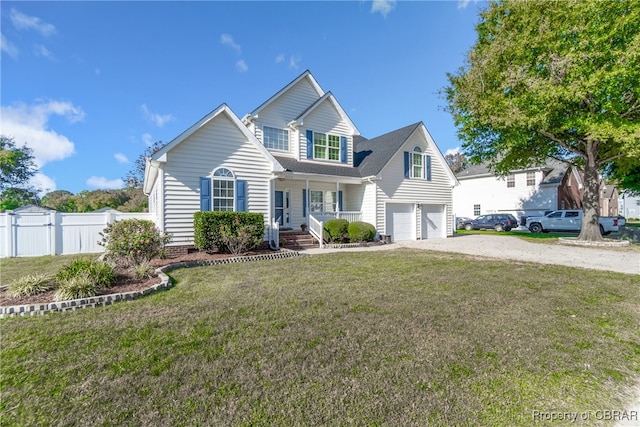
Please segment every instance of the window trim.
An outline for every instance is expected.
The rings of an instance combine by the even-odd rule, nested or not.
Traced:
[[[321,160],[342,163],[341,154],[341,136],[336,134],[312,131],[312,139],[313,147],[312,151],[314,160]],[[317,156],[318,150],[324,150],[324,156]],[[332,156],[336,158],[331,158]]]
[[[236,212],[236,177],[232,170],[225,167],[219,167],[214,170],[211,176],[211,211],[227,211]],[[224,190],[231,191],[231,197],[227,196],[216,196],[216,183],[221,183],[223,182],[227,183],[227,187]],[[216,209],[216,200],[221,201],[225,201],[225,207],[229,208],[228,201],[231,200],[231,209]],[[223,190],[223,188],[221,187],[217,190]],[[230,182],[230,187],[228,186]]]
[[[528,171],[526,174],[526,185],[529,186],[534,186],[536,185],[536,181],[535,172],[531,171]]]
[[[284,129],[262,125],[262,134],[263,144],[267,149],[272,150],[284,152],[289,152],[290,138],[288,129]],[[274,131],[277,132],[278,141],[276,143],[277,146],[271,146],[271,144],[267,144],[267,131],[272,132]],[[280,148],[280,136],[283,136],[283,141],[285,148]]]
[[[515,175],[513,174],[508,174],[506,178],[507,188],[515,188]]]
[[[315,190],[309,189],[309,209],[311,213],[333,213],[337,212],[338,206],[338,201],[339,195],[336,191],[328,190]],[[320,201],[314,201],[314,196],[318,197],[318,193],[320,193]],[[328,203],[327,199],[327,195],[329,195],[333,201]],[[327,205],[331,205],[330,210],[327,210]],[[317,209],[319,205],[322,209]]]

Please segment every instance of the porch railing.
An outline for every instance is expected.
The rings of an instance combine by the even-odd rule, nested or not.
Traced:
[[[314,213],[314,215],[309,215],[309,233],[313,236],[318,240],[320,248],[324,247],[323,246],[323,232],[324,222],[316,218]]]
[[[341,211],[337,212],[315,212],[311,215],[318,220],[325,222],[326,220],[334,218],[343,218],[350,222],[361,221],[362,216],[361,212],[357,211]]]

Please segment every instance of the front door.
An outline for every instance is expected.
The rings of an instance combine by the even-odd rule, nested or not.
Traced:
[[[290,190],[285,190],[283,191],[275,191],[274,217],[279,223],[281,227],[291,228],[290,211]]]

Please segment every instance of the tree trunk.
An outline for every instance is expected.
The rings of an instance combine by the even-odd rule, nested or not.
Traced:
[[[600,181],[596,159],[596,152],[597,144],[589,142],[587,144],[587,153],[584,170],[583,217],[581,231],[577,240],[596,241],[602,241],[603,239],[600,229],[599,223],[600,211]]]

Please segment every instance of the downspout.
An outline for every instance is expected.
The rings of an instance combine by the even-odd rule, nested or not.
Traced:
[[[339,182],[336,182],[336,218],[340,218],[340,213],[342,209],[342,207],[340,204],[340,199],[339,195],[340,189],[339,191],[340,185],[339,187]]]

